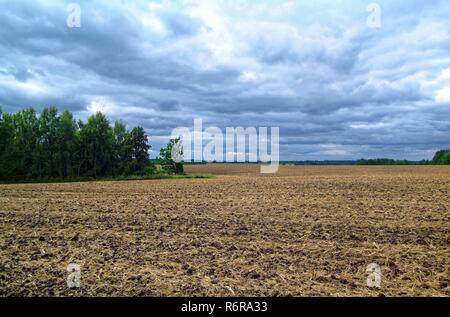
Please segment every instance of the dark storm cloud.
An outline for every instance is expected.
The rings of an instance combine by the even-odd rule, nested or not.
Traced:
[[[0,73],[6,75],[11,75],[18,81],[22,82],[26,82],[29,78],[33,78],[34,77],[33,73],[29,70],[23,67],[20,67],[20,66],[17,68],[13,66],[11,68],[11,66],[7,68],[7,71],[1,71]]]
[[[281,159],[342,159],[389,155],[414,159],[429,158],[436,149],[450,146],[450,24],[448,20],[450,9],[447,1],[411,1],[407,3],[380,1],[382,12],[382,28],[373,30],[366,25],[366,3],[355,1],[334,5],[323,1],[313,8],[306,2],[280,2],[276,5],[265,2],[232,3],[220,1],[158,2],[81,1],[81,28],[67,28],[66,23],[68,2],[38,1],[0,1],[0,103],[5,111],[14,111],[32,105],[39,111],[48,104],[73,111],[77,117],[84,118],[96,111],[102,110],[113,120],[122,119],[130,125],[142,125],[154,138],[154,150],[164,143],[173,128],[180,126],[192,127],[194,118],[202,118],[207,125],[228,126],[279,126],[281,135]]]

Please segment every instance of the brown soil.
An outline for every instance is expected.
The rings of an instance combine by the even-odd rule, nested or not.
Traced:
[[[324,167],[282,166],[276,175],[260,175],[258,165],[200,165],[187,167],[188,172],[218,174],[213,179],[196,179],[46,184],[0,185],[0,295],[39,296],[119,295],[154,296],[377,296],[450,296],[449,254],[450,240],[450,167],[416,166],[394,167]],[[371,263],[380,264],[382,272],[381,289],[372,289],[366,286],[366,266]],[[81,289],[68,289],[66,283],[68,263],[81,264]]]

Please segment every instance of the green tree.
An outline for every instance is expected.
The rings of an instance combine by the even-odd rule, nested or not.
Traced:
[[[107,118],[101,113],[99,112],[89,117],[86,124],[81,124],[79,133],[80,151],[80,155],[78,169],[78,176],[92,176],[94,177],[110,175],[112,167],[112,148],[113,134]]]
[[[11,167],[9,165],[9,154],[11,153],[12,137],[12,131],[11,126],[8,122],[4,120],[4,116],[0,107],[0,179],[5,179],[9,178],[9,175],[11,171]],[[8,115],[5,116],[10,118]]]
[[[112,128],[107,118],[101,112],[89,117],[86,123],[80,120],[76,122],[70,112],[65,111],[59,115],[56,107],[49,107],[44,109],[38,117],[32,108],[25,109],[14,114],[2,113],[0,108],[0,180],[27,180],[43,178],[90,177],[96,177],[137,174],[148,174],[154,172],[154,165],[150,164],[148,137],[142,127],[133,128],[129,133],[124,124],[118,120]]]
[[[183,164],[181,161],[183,154],[183,150],[181,141],[180,137],[175,139],[171,139],[165,148],[160,148],[160,154],[159,163],[164,171],[170,174],[184,174],[184,169]]]
[[[37,141],[39,137],[38,121],[37,119],[35,110],[31,108],[27,108],[15,114],[4,116],[4,118],[8,125],[12,134],[12,141],[8,150],[8,162],[10,170],[10,174],[16,179],[28,179],[39,176],[39,158],[37,154]]]
[[[54,177],[58,175],[57,159],[58,145],[58,138],[59,122],[58,111],[56,107],[50,107],[48,108],[44,108],[39,117],[38,122],[38,141],[36,150],[37,150],[36,154],[38,158],[37,165],[38,163],[38,171],[39,177],[45,176],[48,177]]]
[[[448,150],[443,150],[437,151],[432,161],[433,164],[450,164],[450,150],[446,149]]]
[[[77,134],[77,125],[71,113],[65,110],[59,117],[59,125],[57,133],[57,164],[56,162],[59,177],[65,178],[68,177],[74,177],[74,165],[76,154],[78,153],[77,140],[76,136]]]
[[[151,147],[148,143],[148,137],[142,127],[137,127],[132,129],[129,136],[129,144],[131,147],[131,161],[128,166],[128,174],[145,174],[145,169],[149,163],[149,151]]]
[[[113,143],[112,147],[113,163],[113,170],[115,175],[124,175],[128,166],[132,159],[132,154],[131,135],[127,130],[125,125],[120,121],[116,121],[113,128]]]
[[[0,106],[0,155],[2,155],[6,149],[9,142],[10,141],[8,128],[7,127],[3,119],[2,109]]]

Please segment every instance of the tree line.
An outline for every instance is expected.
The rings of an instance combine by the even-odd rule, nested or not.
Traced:
[[[450,164],[450,149],[446,149],[448,150],[441,150],[437,152],[436,153],[432,161],[434,165],[435,164]]]
[[[396,160],[387,158],[367,159],[363,159],[356,161],[356,165],[446,165],[450,164],[450,150],[438,150],[431,161],[427,160],[416,161],[400,160]]]
[[[356,160],[356,165],[429,165],[430,161],[425,160],[419,161],[398,160],[397,160],[386,158],[377,158],[375,159],[361,159],[357,161]]]
[[[7,180],[14,181],[58,178],[63,179],[113,177],[136,175],[151,175],[159,173],[175,174],[183,172],[183,164],[175,163],[168,154],[178,140],[171,140],[166,148],[161,149],[161,156],[156,164],[150,161],[149,151],[151,147],[144,129],[140,127],[134,127],[130,131],[122,121],[116,121],[112,125],[105,115],[99,112],[89,117],[86,122],[75,120],[72,114],[68,110],[58,114],[57,107],[47,107],[38,115],[33,108],[28,108],[13,114],[0,112],[0,180]]]

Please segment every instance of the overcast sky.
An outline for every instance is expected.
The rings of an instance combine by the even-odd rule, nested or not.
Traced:
[[[79,119],[101,110],[112,120],[122,118],[129,126],[142,125],[149,133],[155,152],[165,142],[172,129],[178,126],[193,126],[193,118],[202,118],[205,126],[280,127],[280,160],[334,159],[338,160],[380,157],[416,159],[430,159],[437,149],[450,147],[450,2],[429,0],[377,1],[381,9],[381,28],[370,28],[367,23],[367,5],[374,1],[253,1],[210,1],[77,1],[81,8],[81,28],[67,28],[67,6],[71,1],[22,1],[0,0],[0,104],[5,112],[13,112],[32,105],[39,112],[44,106],[55,105],[61,110],[70,109]]]

